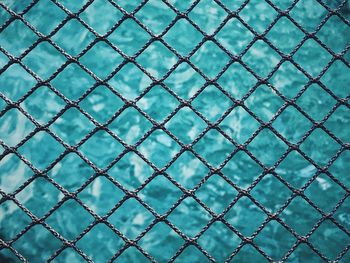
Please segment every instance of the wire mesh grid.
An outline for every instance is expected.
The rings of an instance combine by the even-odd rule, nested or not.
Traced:
[[[140,242],[160,222],[166,224],[182,239],[182,243],[166,261],[172,262],[181,258],[189,247],[194,247],[210,261],[214,262],[218,261],[198,240],[218,222],[222,224],[239,238],[239,242],[223,261],[230,262],[246,247],[250,246],[267,261],[274,262],[288,261],[300,246],[306,245],[308,249],[318,256],[319,261],[336,262],[341,261],[350,248],[350,241],[345,245],[335,257],[331,258],[312,242],[310,238],[324,222],[332,222],[345,236],[350,236],[350,230],[333,216],[349,196],[349,189],[342,179],[335,176],[329,171],[329,167],[349,148],[349,144],[338,136],[324,125],[339,107],[344,106],[349,109],[349,93],[342,97],[336,94],[320,80],[333,64],[339,61],[350,67],[349,62],[344,58],[349,49],[349,42],[344,49],[337,53],[320,40],[317,34],[331,17],[337,17],[346,27],[350,26],[342,11],[348,4],[346,0],[333,6],[320,0],[314,1],[326,10],[326,14],[313,31],[309,32],[293,18],[290,14],[300,0],[288,1],[288,6],[285,10],[276,1],[268,0],[263,1],[278,14],[263,32],[259,32],[242,18],[241,14],[250,1],[240,1],[238,8],[232,9],[227,1],[213,0],[212,3],[225,12],[225,17],[214,31],[209,33],[194,22],[190,15],[192,10],[203,1],[199,0],[191,1],[184,11],[174,5],[172,1],[164,0],[158,2],[176,14],[170,23],[158,34],[149,29],[136,15],[148,4],[148,0],[140,1],[131,11],[124,9],[122,2],[110,0],[106,1],[123,15],[105,34],[100,34],[80,17],[83,12],[93,4],[93,0],[86,1],[79,9],[73,12],[57,0],[50,1],[64,12],[66,16],[47,34],[41,33],[36,27],[26,20],[25,15],[38,4],[40,0],[33,0],[21,11],[14,11],[1,0],[0,5],[10,16],[0,27],[0,34],[16,21],[22,21],[36,36],[36,41],[17,55],[13,55],[4,47],[0,45],[0,50],[8,60],[0,70],[0,75],[13,65],[19,65],[36,80],[36,84],[17,100],[12,100],[1,92],[0,96],[7,104],[0,113],[0,118],[13,109],[19,110],[36,127],[19,142],[12,146],[7,145],[4,140],[0,140],[3,151],[0,156],[0,161],[12,154],[16,156],[31,169],[34,175],[9,194],[1,189],[1,203],[11,201],[30,217],[30,222],[10,240],[1,240],[1,251],[7,250],[14,254],[21,262],[29,261],[14,244],[35,226],[39,225],[51,233],[60,243],[59,248],[46,258],[48,262],[55,260],[67,249],[71,249],[88,262],[93,262],[88,251],[82,249],[76,244],[81,240],[97,225],[102,224],[107,227],[124,242],[108,261],[118,260],[128,249],[135,248],[151,262],[158,261]],[[93,221],[73,239],[66,238],[47,222],[48,218],[68,200],[74,200],[93,217]],[[43,178],[60,191],[63,197],[45,214],[39,217],[17,199],[17,195],[38,178]],[[109,217],[129,200],[135,200],[153,215],[154,220],[134,238],[129,237],[115,225],[109,223]],[[105,177],[124,195],[104,216],[100,215],[80,199],[79,194],[98,177]],[[75,191],[69,191],[50,176],[50,171],[70,153],[75,153],[93,170],[93,174]],[[152,168],[152,175],[134,190],[130,190],[110,175],[110,169],[129,153],[134,153]],[[47,87],[64,101],[64,107],[43,124],[21,106],[41,86]],[[63,147],[62,153],[41,169],[18,150],[40,132],[50,136]],[[161,175],[182,192],[179,197],[165,213],[160,213],[140,197],[140,192]],[[122,106],[109,118],[104,121],[99,121],[81,107],[81,102],[102,84],[122,101]],[[81,151],[81,147],[99,131],[104,131],[123,147],[120,153],[103,168],[92,161]],[[73,145],[60,137],[50,128],[67,110],[75,108],[95,126]],[[52,85],[52,81],[63,72],[66,67],[72,64],[77,65],[94,80],[85,93],[75,100],[70,99]],[[211,217],[193,237],[188,235],[169,219],[173,213],[181,203],[191,198]],[[267,216],[250,236],[243,233],[230,223],[225,216],[244,196]],[[124,110],[131,107],[151,123],[151,128],[131,144],[109,129],[110,124],[120,116]],[[64,57],[65,62],[44,79],[22,61],[27,55],[42,43],[48,43]],[[196,185],[189,190],[167,172],[168,170],[184,152],[189,152],[209,170]],[[306,189],[323,173],[345,191],[331,211],[325,212],[305,194]],[[126,65],[131,63],[151,80],[149,85],[133,99],[127,98],[110,84],[110,80]],[[320,214],[320,218],[313,224],[305,235],[301,235],[281,218],[281,213],[297,198],[301,198]],[[126,19],[130,19],[149,35],[149,39],[132,56],[124,52],[108,38]],[[73,56],[53,40],[54,35],[58,32],[71,20],[77,21],[94,36],[92,41],[80,52]],[[256,240],[268,224],[275,221],[296,239],[280,258],[275,258],[265,251]],[[301,188],[297,188],[275,170],[291,152],[296,152],[317,169]],[[238,194],[218,213],[198,197],[198,190],[215,176],[224,180]],[[186,63],[204,79],[204,84],[187,99],[182,98],[167,85],[165,80],[172,74],[181,63]],[[246,188],[241,187],[222,171],[230,160],[242,152],[251,158],[262,169],[262,173]],[[272,212],[257,198],[250,192],[268,175],[272,176],[289,189],[291,193],[279,209]],[[110,65],[113,71],[103,78],[81,62],[81,58],[91,50],[95,44],[103,42],[122,58],[121,64]],[[137,103],[156,86],[160,86],[178,101],[178,105],[161,121],[156,120]],[[316,120],[296,102],[314,83],[318,85],[337,102],[321,120]],[[223,88],[218,80],[234,63],[238,63],[258,80],[240,100]],[[242,143],[237,142],[220,125],[230,113],[240,107],[257,121],[259,127]],[[164,133],[179,146],[179,150],[168,160],[164,161],[164,165],[157,165],[140,149],[145,141],[157,131]],[[167,43],[164,37],[180,19],[187,21],[202,36],[202,40],[193,47],[186,56]],[[289,62],[307,78],[307,83],[290,99],[271,83],[271,78],[284,62]],[[205,124],[205,128],[188,143],[185,143],[166,126],[184,107],[195,113]],[[272,125],[287,107],[293,107],[312,124],[297,141],[288,140]],[[340,146],[323,166],[301,150],[301,146],[315,130],[321,130]],[[294,60],[294,56],[303,45],[310,39],[319,44],[331,57],[319,74],[315,76]],[[215,122],[192,105],[194,101],[207,88],[212,86],[221,91],[231,104]],[[265,85],[281,99],[283,104],[267,122],[248,107],[247,100],[261,85]],[[153,43],[159,43],[172,52],[176,59],[174,64],[160,77],[148,70],[138,59]],[[244,46],[239,54],[234,54],[215,37],[231,19],[237,19],[253,36],[252,40]],[[285,149],[271,165],[267,165],[249,149],[249,146],[260,133],[267,130],[286,145]],[[266,36],[281,18],[286,18],[303,33],[303,36],[289,53],[283,52]],[[254,44],[261,41],[274,51],[280,58],[265,77],[261,77],[243,58]],[[213,131],[233,145],[233,150],[223,157],[218,165],[214,165],[194,147],[208,134]],[[215,44],[227,57],[227,62],[214,76],[198,67],[191,58],[207,43]],[[43,146],[35,145],[30,151],[40,151]]]

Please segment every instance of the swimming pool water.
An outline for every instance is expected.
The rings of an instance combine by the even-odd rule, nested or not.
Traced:
[[[332,15],[328,11],[338,7],[342,1],[291,0],[279,1],[178,0],[118,1],[96,0],[84,6],[88,1],[40,0],[27,11],[30,1],[1,0],[0,6],[0,103],[0,238],[13,249],[0,246],[0,262],[21,262],[16,253],[31,262],[107,262],[111,260],[118,262],[167,262],[171,260],[178,262],[261,262],[276,261],[297,262],[350,261],[350,231],[349,122],[350,44],[349,8],[347,3]],[[24,20],[14,19],[5,7],[23,16]],[[32,31],[50,36],[51,44]],[[65,19],[70,12],[79,12],[77,17]],[[187,18],[177,17],[176,12],[185,12]],[[128,240],[135,241],[136,246],[125,246]],[[229,11],[238,12],[238,16],[228,17]],[[302,236],[306,237],[307,243],[297,242]],[[281,10],[288,10],[288,16],[281,15]],[[123,16],[123,12],[132,13],[131,17]],[[65,242],[72,241],[74,249]],[[20,61],[11,60],[11,55]]]

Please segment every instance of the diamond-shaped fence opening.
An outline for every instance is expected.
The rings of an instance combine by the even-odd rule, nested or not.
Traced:
[[[89,0],[79,1],[57,0],[2,0],[0,4],[0,262],[324,262],[348,262],[350,257],[349,178],[350,66],[350,3],[346,0],[190,0]]]

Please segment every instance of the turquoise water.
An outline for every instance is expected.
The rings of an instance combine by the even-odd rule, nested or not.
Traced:
[[[305,35],[287,17],[280,17],[265,37],[284,54],[293,54],[293,58],[306,72],[301,71],[289,61],[281,62],[281,56],[262,40],[255,40],[252,31],[263,33],[279,14],[265,1],[252,0],[241,10],[242,1],[221,0],[232,12],[238,10],[242,20],[251,26],[251,31],[237,18],[232,18],[222,27],[228,12],[213,1],[201,0],[189,13],[188,17],[204,32],[212,34],[217,42],[240,60],[227,65],[231,58],[210,39],[199,46],[204,36],[185,19],[179,19],[166,33],[162,33],[176,16],[175,12],[160,0],[149,0],[134,16],[153,34],[162,34],[162,39],[182,56],[190,55],[189,62],[180,63],[177,55],[158,40],[148,45],[151,35],[132,19],[125,19],[112,33],[111,29],[124,15],[107,1],[96,0],[79,15],[85,26],[76,19],[60,24],[68,14],[49,0],[41,0],[24,14],[24,19],[43,35],[49,35],[57,47],[43,41],[26,51],[39,37],[22,22],[16,19],[0,32],[0,45],[5,51],[0,53],[0,187],[2,195],[11,195],[15,200],[3,198],[0,203],[0,237],[30,262],[85,262],[87,258],[95,262],[108,262],[121,249],[122,253],[114,262],[148,262],[137,247],[125,247],[125,240],[135,240],[144,253],[157,262],[205,262],[210,261],[254,262],[283,261],[292,262],[324,262],[307,244],[296,245],[298,236],[306,236],[313,248],[329,260],[336,260],[343,250],[345,254],[341,262],[350,262],[350,254],[344,250],[350,243],[350,198],[345,198],[350,186],[349,170],[350,158],[349,150],[343,150],[341,146],[349,142],[350,52],[342,52],[350,44],[350,27],[335,14],[318,30],[318,26],[327,15],[327,10],[315,0],[300,0],[290,12],[290,16],[308,32],[316,32],[317,39],[329,47],[330,53],[314,39],[307,39],[297,51],[293,51]],[[21,13],[30,1],[1,0],[15,12]],[[86,1],[57,1],[72,12],[77,12]],[[20,262],[10,249],[2,248],[0,262]],[[96,37],[86,27],[94,28],[96,34],[106,35],[110,43],[97,42],[86,53],[86,49]],[[132,12],[141,1],[115,1],[125,12]],[[187,10],[193,1],[169,0],[170,4],[182,12]],[[57,46],[71,56],[77,56],[84,69],[74,63],[67,63],[67,58],[58,51]],[[56,138],[44,131],[35,132],[33,120],[38,125],[47,125]],[[81,257],[74,249],[65,247],[63,240],[71,240],[86,258]],[[309,132],[313,125],[312,120],[323,123],[333,138],[320,127]],[[293,1],[273,1],[279,9],[287,9]],[[5,23],[11,15],[0,7],[0,23]],[[32,121],[17,108],[5,108],[11,101],[33,117]],[[10,64],[6,54],[21,58],[22,64]],[[76,146],[79,154],[66,151],[58,140],[64,141],[66,147]],[[300,145],[301,152],[288,150],[287,142]],[[121,54],[134,57],[138,65],[125,61]],[[183,195],[186,189],[195,192],[196,199]],[[292,196],[295,189],[301,189],[306,197]],[[343,55],[344,61],[332,59],[332,52]],[[185,238],[194,238],[197,245],[185,245]],[[334,9],[341,1],[328,1],[326,5]],[[18,154],[4,152],[6,146],[16,148]],[[137,152],[125,151],[125,145],[135,145]],[[213,221],[213,215],[222,213],[224,221]],[[268,219],[268,213],[277,213],[279,221]],[[243,237],[251,237],[254,245],[242,243]],[[285,104],[287,99],[294,99],[298,108]],[[259,128],[264,122],[271,123],[272,130]],[[154,221],[159,215],[166,215],[167,222]],[[192,145],[195,153],[181,149],[187,144]],[[349,10],[345,7],[339,12],[349,19]],[[267,83],[257,86],[258,78],[267,78]],[[332,220],[321,220],[326,213],[333,214]],[[108,131],[94,129],[101,124],[106,124]],[[98,79],[106,80],[106,85],[94,85]],[[320,82],[310,83],[308,77],[319,78]],[[221,129],[206,129],[213,122]],[[138,197],[124,197],[129,190]],[[249,152],[237,149],[237,145],[244,145]],[[157,123],[163,125],[170,133],[156,127]],[[33,224],[33,219],[41,219],[42,224]],[[195,111],[182,104],[186,100]],[[251,196],[239,195],[245,189]],[[66,198],[70,192],[78,199]],[[80,107],[66,107],[69,102]],[[100,222],[97,218],[105,216],[107,220]],[[236,99],[242,101],[243,105],[234,104]],[[346,103],[339,106],[339,97]],[[264,167],[274,168],[267,172]],[[143,53],[137,52],[145,46]]]

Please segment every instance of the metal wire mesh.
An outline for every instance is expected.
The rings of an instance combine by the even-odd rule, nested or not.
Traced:
[[[289,14],[299,1],[290,1],[285,11],[274,0],[264,0],[278,14],[264,32],[259,33],[240,16],[250,0],[242,1],[237,9],[231,10],[225,1],[213,0],[226,14],[214,32],[208,33],[196,24],[190,17],[190,13],[202,0],[193,1],[184,12],[180,11],[168,0],[159,1],[176,14],[167,27],[158,34],[154,33],[137,18],[136,14],[147,4],[147,0],[142,1],[131,11],[126,11],[117,1],[111,0],[106,1],[123,14],[121,19],[104,34],[100,34],[79,16],[95,1],[85,1],[81,9],[74,12],[68,9],[59,0],[50,0],[67,15],[47,36],[40,32],[25,19],[25,14],[41,1],[35,0],[20,12],[15,12],[2,1],[0,5],[10,16],[0,27],[0,34],[16,20],[22,22],[36,34],[37,40],[16,57],[0,45],[0,51],[8,58],[8,62],[0,69],[0,75],[13,65],[18,64],[38,82],[16,102],[0,93],[0,97],[6,102],[6,106],[0,113],[0,117],[13,109],[17,109],[35,125],[35,129],[12,148],[0,139],[0,143],[4,150],[0,156],[0,160],[11,154],[15,155],[33,171],[34,175],[11,194],[1,190],[1,203],[11,200],[30,217],[31,222],[12,239],[8,241],[1,240],[1,249],[9,249],[20,261],[27,262],[27,259],[12,245],[35,225],[41,225],[55,236],[63,245],[49,257],[47,261],[52,261],[68,248],[72,249],[88,262],[92,262],[87,253],[75,245],[96,226],[101,223],[109,228],[125,242],[108,261],[112,262],[117,259],[130,247],[134,247],[153,263],[157,261],[139,242],[157,223],[164,222],[185,241],[168,261],[176,261],[188,247],[194,246],[208,259],[213,262],[218,261],[197,241],[215,222],[220,222],[240,238],[240,242],[224,262],[230,262],[247,245],[251,246],[268,261],[288,261],[298,247],[304,244],[324,261],[337,262],[341,260],[350,248],[349,242],[335,258],[331,259],[308,239],[326,221],[330,221],[349,237],[350,231],[334,218],[334,214],[349,196],[349,190],[343,181],[333,175],[328,169],[342,153],[349,149],[349,145],[323,125],[341,105],[349,109],[349,94],[342,98],[337,95],[319,80],[336,61],[340,61],[350,68],[349,62],[344,58],[350,47],[348,42],[344,50],[337,53],[320,40],[317,34],[330,18],[336,16],[345,26],[350,27],[350,22],[342,15],[347,6],[347,1],[335,4],[316,0],[328,13],[313,31],[309,32]],[[72,198],[94,217],[94,221],[76,237],[69,241],[45,221],[63,204]],[[16,199],[16,195],[28,186],[31,182],[40,177],[45,178],[65,196],[42,217],[38,217]],[[109,217],[129,199],[135,199],[154,216],[154,220],[135,239],[130,239],[119,229],[108,221]],[[99,215],[79,198],[78,194],[84,190],[97,176],[104,176],[123,192],[123,198],[104,216]],[[94,170],[94,175],[87,179],[79,189],[73,192],[68,191],[48,175],[51,169],[69,153],[75,153]],[[109,175],[109,170],[130,152],[135,153],[153,169],[152,175],[133,192]],[[41,169],[26,158],[18,149],[40,132],[47,133],[63,146],[64,150],[57,158]],[[181,191],[181,196],[164,214],[160,214],[139,196],[140,191],[149,185],[158,175],[163,175]],[[186,199],[191,197],[210,215],[210,219],[194,237],[190,237],[181,231],[169,218],[173,211]],[[49,127],[68,110],[72,108],[76,109],[96,126],[73,146],[60,138]],[[65,106],[47,122],[43,125],[20,105],[42,86],[46,86],[64,101]],[[80,147],[99,131],[105,131],[124,148],[103,170],[84,155]],[[77,100],[70,100],[51,83],[67,66],[73,62],[94,79],[94,84]],[[243,196],[249,198],[267,217],[251,236],[242,233],[224,217]],[[100,85],[104,85],[123,102],[123,106],[104,122],[98,121],[82,108],[80,103]],[[151,123],[152,127],[140,138],[131,145],[110,130],[109,126],[126,108],[133,108]],[[36,46],[46,41],[64,56],[65,62],[44,80],[22,61]],[[281,258],[273,258],[257,244],[256,238],[270,221],[276,221],[295,237],[295,241]],[[167,170],[185,151],[191,153],[210,170],[198,184],[189,190],[171,176]],[[280,218],[281,213],[296,197],[300,197],[321,214],[321,218],[314,224],[306,235],[301,235]],[[228,183],[238,194],[221,213],[217,213],[197,196],[197,192],[213,175],[218,175]],[[133,99],[129,99],[111,86],[109,82],[127,63],[132,63],[151,79],[151,84]],[[140,151],[140,145],[157,130],[164,132],[179,145],[180,149],[161,169]],[[131,19],[150,36],[149,40],[132,56],[126,54],[110,41],[108,37],[127,19]],[[305,191],[320,174],[325,174],[345,192],[334,208],[326,213],[306,195]],[[74,19],[93,35],[93,40],[84,49],[73,57],[51,38],[69,21]],[[263,205],[260,200],[251,194],[251,190],[262,181],[266,175],[273,175],[290,190],[291,194],[280,208],[276,212],[272,212]],[[191,66],[205,81],[201,88],[186,100],[181,97],[165,84],[165,80],[183,61]],[[262,168],[262,173],[244,190],[221,171],[234,156],[243,151]],[[162,121],[155,120],[137,104],[155,85],[159,85],[173,96],[180,104]],[[318,169],[302,188],[295,187],[275,170],[293,150]],[[98,42],[103,42],[122,58],[120,65],[111,65],[113,71],[102,79],[82,63],[80,59]],[[185,106],[205,122],[206,128],[195,137],[190,143],[186,144],[176,136],[165,125]],[[321,120],[317,121],[297,104],[296,100],[313,84],[317,84],[337,102]],[[176,63],[160,78],[150,73],[137,59],[156,40],[167,48],[176,56]],[[242,108],[258,122],[259,128],[242,144],[235,141],[219,124],[237,107]],[[284,103],[270,120],[264,121],[245,104],[246,100],[262,83],[272,89]],[[316,129],[320,129],[341,146],[324,166],[320,165],[299,148]],[[235,98],[220,85],[218,80],[228,69],[236,61],[259,81],[240,99]],[[267,166],[249,150],[249,145],[262,130],[270,131],[288,146],[271,166]],[[293,98],[288,98],[270,83],[270,79],[286,60],[307,77],[308,81]],[[166,42],[163,37],[181,19],[186,19],[204,38],[185,56]],[[311,122],[311,126],[297,142],[288,141],[273,125],[274,121],[291,105]],[[212,85],[221,91],[233,104],[214,122],[194,107],[193,102],[207,87]],[[331,55],[331,59],[316,77],[294,60],[294,56],[308,39],[314,40]],[[217,167],[213,165],[195,150],[195,146],[210,131],[215,131],[235,146]],[[265,36],[282,17],[288,18],[304,35],[292,51],[286,55]],[[232,18],[236,19],[253,34],[253,40],[247,43],[238,55],[233,54],[214,37]],[[281,57],[280,61],[270,70],[266,77],[261,77],[242,58],[257,41],[263,41]],[[192,62],[191,58],[207,42],[214,43],[228,58],[225,66],[214,76],[203,71]],[[40,151],[40,148],[35,148],[31,151]]]

